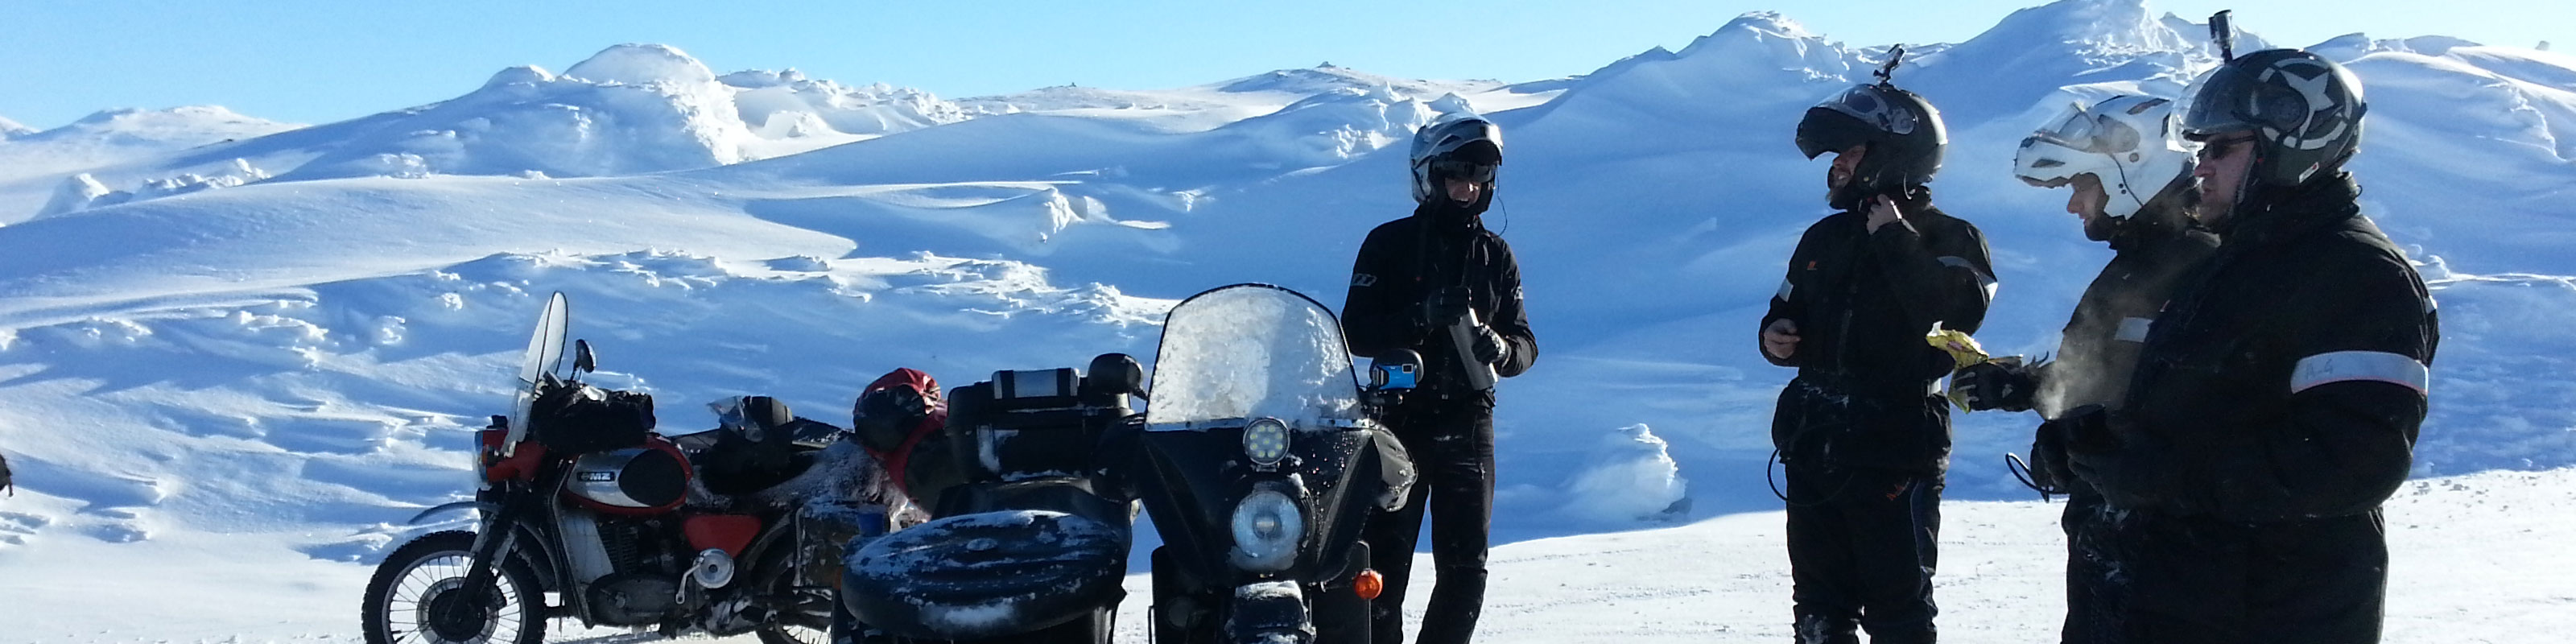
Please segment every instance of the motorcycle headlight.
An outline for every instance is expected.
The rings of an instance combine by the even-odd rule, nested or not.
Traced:
[[[1245,570],[1257,572],[1274,572],[1286,569],[1294,563],[1305,527],[1303,513],[1292,498],[1278,490],[1255,490],[1238,503],[1233,511],[1231,524],[1235,545],[1230,557],[1235,565]]]
[[[1290,441],[1290,430],[1284,422],[1274,418],[1262,418],[1253,421],[1246,427],[1243,440],[1246,456],[1255,464],[1262,467],[1274,467],[1288,455]]]

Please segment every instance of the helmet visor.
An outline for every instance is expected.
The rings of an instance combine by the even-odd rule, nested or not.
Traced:
[[[2254,78],[2234,64],[2218,68],[2197,82],[2189,92],[2192,96],[2188,109],[2183,115],[2180,125],[2185,138],[2196,141],[2206,140],[2217,134],[2258,129],[2258,124],[2245,109],[2255,86]]]
[[[2032,141],[2043,142],[2082,152],[2097,154],[2118,154],[2136,150],[2142,140],[2142,133],[2128,123],[2110,117],[2089,112],[2079,106],[2024,139],[2024,147],[2029,148]]]
[[[1853,87],[1820,103],[1816,107],[1833,110],[1853,117],[1872,127],[1897,135],[1911,134],[1919,124],[1918,119],[1912,111],[1892,104],[1876,86],[1862,85]]]

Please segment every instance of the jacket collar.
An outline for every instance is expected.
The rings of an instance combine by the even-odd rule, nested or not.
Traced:
[[[1459,204],[1443,199],[1436,199],[1419,204],[1413,215],[1424,222],[1426,230],[1449,235],[1456,235],[1482,229],[1481,215],[1490,198],[1471,204]]]
[[[2292,187],[2260,191],[2252,203],[2238,205],[2236,214],[2215,230],[2231,246],[2266,245],[2294,237],[2314,229],[2344,221],[2358,214],[2357,200],[2361,190],[2347,172]]]

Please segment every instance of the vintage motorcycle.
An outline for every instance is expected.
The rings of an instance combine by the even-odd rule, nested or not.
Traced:
[[[855,546],[842,579],[843,603],[854,622],[840,628],[851,642],[1021,642],[1035,644],[1109,644],[1132,540],[1133,502],[1113,478],[1100,448],[1105,438],[1135,420],[1132,400],[1142,394],[1142,369],[1132,357],[1112,353],[1093,359],[1088,375],[1071,368],[995,372],[990,380],[950,390],[944,435],[965,481],[940,493],[930,521]]]
[[[1359,532],[1365,516],[1401,506],[1415,476],[1401,445],[1375,421],[1420,371],[1420,357],[1384,356],[1373,365],[1371,389],[1358,384],[1338,320],[1324,307],[1294,290],[1248,283],[1207,291],[1185,300],[1168,314],[1151,383],[1149,408],[1135,437],[1130,477],[1165,544],[1152,551],[1152,638],[1155,644],[1369,642],[1371,604],[1383,585]]]
[[[455,511],[478,511],[475,529],[432,532],[396,548],[380,565],[365,590],[361,628],[369,644],[404,642],[537,644],[551,619],[572,617],[585,625],[657,630],[661,635],[756,633],[764,643],[825,642],[832,611],[832,579],[838,572],[840,535],[886,519],[870,496],[875,488],[865,454],[830,425],[795,418],[774,400],[754,396],[719,402],[720,429],[670,438],[655,432],[650,396],[605,390],[579,380],[597,361],[586,342],[578,342],[571,376],[558,379],[569,318],[568,300],[557,292],[542,315],[519,373],[521,385],[511,412],[478,433],[475,499],[428,508],[411,520],[416,525]],[[775,466],[748,470],[710,465],[764,460]]]

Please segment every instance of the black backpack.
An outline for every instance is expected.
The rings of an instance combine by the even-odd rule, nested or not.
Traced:
[[[641,446],[656,424],[651,395],[607,390],[576,383],[551,389],[538,397],[533,406],[529,437],[552,451],[577,454]]]

